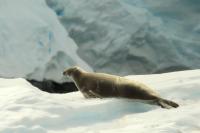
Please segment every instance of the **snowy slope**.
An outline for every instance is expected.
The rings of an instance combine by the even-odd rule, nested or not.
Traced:
[[[86,68],[91,70],[89,66],[83,61],[79,58],[76,52],[77,51],[77,47],[73,40],[69,37],[63,26],[59,22],[55,14],[46,4],[44,0],[0,0],[0,65],[0,77],[25,77],[29,79],[41,80],[46,79],[50,79],[58,82],[62,82],[61,75],[64,68],[76,65],[79,65]]]
[[[167,110],[156,106],[139,103],[128,100],[110,98],[112,99],[86,99],[78,92],[60,95],[56,94],[50,94],[43,92],[32,86],[23,79],[0,79],[0,121],[1,119],[0,128],[0,132],[3,133],[79,133],[125,133],[133,133],[133,131],[137,133],[150,133],[148,132],[157,133],[200,133],[200,88],[199,90],[200,82],[200,70],[193,70],[191,71],[186,71],[162,74],[154,75],[150,75],[128,76],[128,78],[140,80],[155,88],[163,97],[176,101],[180,104],[180,108]]]
[[[200,25],[199,9],[200,11],[199,1],[189,0],[168,0],[166,1],[154,0],[81,0],[77,1],[73,0],[46,0],[48,5],[56,12],[61,22],[65,27],[69,33],[69,36],[76,42],[79,47],[78,50],[78,54],[96,70],[115,74],[126,75],[133,72],[138,74],[151,73],[156,73],[177,70],[182,70],[194,68],[200,68],[199,59],[200,61]]]

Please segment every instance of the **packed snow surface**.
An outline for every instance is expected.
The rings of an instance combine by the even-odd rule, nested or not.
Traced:
[[[0,52],[0,77],[24,77],[30,79],[41,80],[48,79],[53,80],[58,82],[62,82],[61,76],[64,68],[76,65],[79,65],[87,69],[91,70],[89,66],[81,59],[79,57],[76,52],[77,51],[77,47],[73,40],[69,37],[66,31],[63,27],[58,20],[56,15],[46,4],[44,0],[0,0]]]
[[[146,133],[199,133],[200,131],[200,78],[200,70],[192,70],[190,71],[186,71],[153,75],[143,75],[127,76],[127,78],[139,80],[144,82],[159,92],[162,97],[173,100],[180,104],[180,107],[176,109],[163,109],[157,106],[137,102],[129,100],[112,98],[108,99],[85,99],[80,92],[76,92],[67,94],[50,94],[42,91],[32,86],[23,79],[0,79],[0,132],[3,133],[98,133]]]
[[[189,69],[200,68],[199,59],[200,61],[200,19],[199,15],[200,7],[200,1],[196,0],[100,0],[46,0],[48,5],[57,13],[58,17],[67,30],[71,38],[75,41],[78,46],[78,53],[94,70],[116,74],[125,75],[133,72],[137,74],[156,73]]]

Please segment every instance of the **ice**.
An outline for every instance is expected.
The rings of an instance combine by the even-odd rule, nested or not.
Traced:
[[[126,75],[130,73],[144,74],[149,73],[156,73],[189,69],[200,68],[200,62],[199,64],[200,56],[199,19],[199,2],[194,0],[171,0],[167,1],[153,0],[100,0],[102,1],[94,0],[81,0],[77,1],[71,0],[46,0],[48,5],[57,13],[58,17],[67,30],[70,37],[78,44],[78,53],[82,59],[84,59],[95,70],[115,74]]]
[[[175,101],[180,104],[180,107],[175,109],[163,109],[157,106],[137,102],[130,100],[110,98],[106,99],[85,99],[80,92],[76,92],[65,94],[50,94],[42,91],[32,86],[23,79],[0,79],[0,117],[1,121],[0,126],[0,132],[5,133],[52,133],[97,133],[95,132],[104,133],[119,133],[123,132],[130,133],[134,132],[141,133],[147,133],[151,132],[156,133],[177,133],[181,132],[194,133],[200,133],[200,96],[200,70],[192,70],[190,71],[185,71],[161,74],[149,75],[133,75],[127,76],[127,78],[142,81],[150,86],[160,93],[162,97]]]
[[[78,65],[90,70],[92,69],[81,59],[80,59],[76,52],[77,51],[77,47],[73,40],[69,37],[65,29],[60,23],[57,18],[55,14],[46,4],[44,0],[0,0],[0,52],[0,77],[22,77],[41,81],[46,79],[51,80],[58,82],[62,82],[63,80],[61,75],[64,68],[73,66]]]

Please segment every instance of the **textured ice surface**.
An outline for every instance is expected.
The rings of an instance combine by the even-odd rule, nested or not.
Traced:
[[[130,133],[134,132],[139,133],[147,133],[151,132],[156,133],[200,133],[200,88],[199,90],[200,82],[200,70],[194,70],[192,71],[186,71],[154,75],[142,75],[128,76],[128,78],[142,81],[154,88],[160,93],[162,97],[173,100],[180,104],[180,107],[176,109],[163,109],[157,106],[149,105],[128,100],[111,98],[109,99],[87,99],[83,98],[82,94],[78,92],[65,94],[50,94],[43,92],[32,86],[23,79],[0,79],[0,121],[1,119],[0,128],[0,132],[5,133],[84,133],[123,133],[121,132]]]
[[[78,54],[96,70],[106,72],[124,75],[132,73],[155,73],[162,72],[195,68],[200,68],[199,59],[200,61],[200,19],[199,15],[200,11],[200,3],[196,0],[168,0],[166,1],[154,0],[81,0],[77,1],[73,0],[46,0],[48,5],[56,12],[62,24],[64,25],[68,32],[70,37],[76,42],[79,47],[78,50]]]
[[[0,65],[0,77],[25,77],[31,79],[41,80],[48,79],[60,82],[62,81],[62,72],[65,67],[69,67],[74,65],[78,65],[86,68],[87,70],[91,68],[83,61],[79,58],[76,52],[77,51],[77,47],[73,40],[69,37],[65,29],[60,23],[57,18],[55,14],[46,4],[44,0],[0,0]]]

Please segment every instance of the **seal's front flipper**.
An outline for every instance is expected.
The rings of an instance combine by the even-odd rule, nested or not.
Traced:
[[[102,100],[102,96],[101,96],[93,91],[91,90],[88,91],[92,94],[97,98],[101,98]]]

